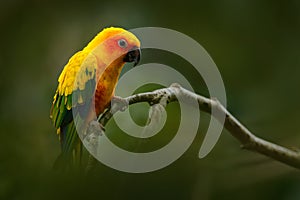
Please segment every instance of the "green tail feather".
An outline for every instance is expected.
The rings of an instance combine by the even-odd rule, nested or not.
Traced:
[[[64,170],[71,169],[79,169],[83,166],[82,160],[83,154],[82,143],[79,137],[78,137],[74,121],[71,121],[70,123],[62,127],[61,126],[60,138],[62,153],[59,155],[54,164],[54,169],[60,169]]]

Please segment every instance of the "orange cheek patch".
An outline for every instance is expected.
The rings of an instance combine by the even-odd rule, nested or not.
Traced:
[[[112,40],[108,40],[104,42],[105,51],[107,54],[108,55],[113,55],[117,52],[119,52],[120,54],[121,50],[117,43],[118,40],[116,39],[110,39]]]

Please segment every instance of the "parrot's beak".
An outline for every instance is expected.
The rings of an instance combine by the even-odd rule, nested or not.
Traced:
[[[126,54],[124,58],[124,62],[132,62],[134,63],[134,67],[138,64],[140,60],[141,52],[140,48],[135,48],[133,49]]]

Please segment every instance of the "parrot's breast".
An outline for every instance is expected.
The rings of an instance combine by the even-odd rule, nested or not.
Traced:
[[[95,110],[98,117],[107,107],[108,107],[113,96],[116,85],[122,68],[124,64],[123,63],[119,64],[114,64],[110,66],[101,74],[96,88],[95,95],[94,104],[95,102]]]

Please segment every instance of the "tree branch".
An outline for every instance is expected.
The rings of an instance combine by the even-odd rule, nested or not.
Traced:
[[[252,133],[233,116],[220,102],[215,99],[210,99],[194,93],[183,88],[177,84],[173,84],[169,87],[149,92],[132,95],[124,99],[129,103],[129,105],[141,102],[147,102],[151,105],[159,103],[161,99],[166,98],[168,103],[177,101],[177,97],[182,97],[188,103],[189,99],[197,100],[199,104],[200,110],[211,114],[211,108],[214,108],[218,111],[214,113],[214,117],[221,122],[220,113],[226,116],[224,126],[230,133],[234,137],[241,143],[242,148],[262,154],[293,167],[300,169],[300,153],[298,152],[281,146],[270,142],[256,136]],[[111,107],[99,118],[99,122],[104,126],[112,117],[115,113],[123,109],[121,105],[117,103],[113,103]]]

